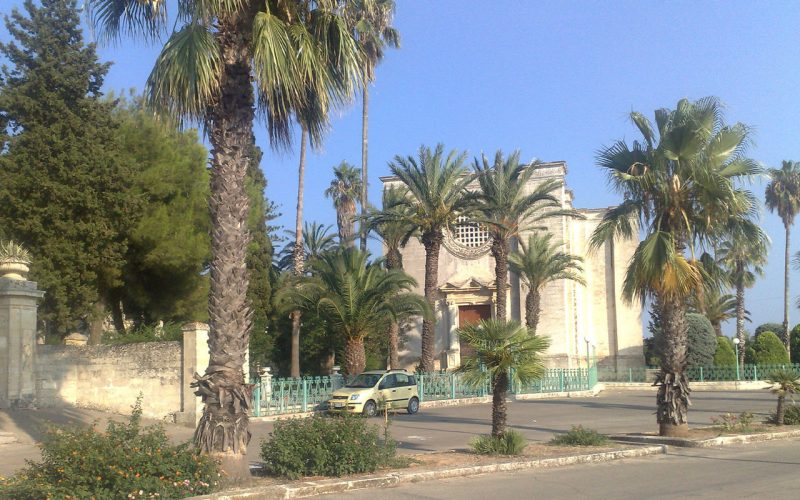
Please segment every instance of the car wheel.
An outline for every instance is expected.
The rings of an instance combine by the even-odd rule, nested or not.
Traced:
[[[377,407],[375,402],[371,400],[364,405],[363,411],[363,415],[367,417],[373,417],[376,415],[377,411]]]
[[[419,410],[419,399],[416,397],[412,397],[409,401],[408,405],[407,412],[412,415],[417,413]]]

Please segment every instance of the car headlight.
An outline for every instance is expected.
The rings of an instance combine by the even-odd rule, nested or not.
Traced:
[[[350,398],[350,401],[355,401],[359,399],[360,395],[358,394],[352,394]]]

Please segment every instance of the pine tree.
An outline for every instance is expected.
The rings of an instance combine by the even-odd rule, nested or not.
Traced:
[[[130,170],[116,155],[115,138],[116,126],[110,112],[112,104],[101,100],[101,85],[110,65],[99,62],[94,45],[84,43],[75,0],[42,0],[39,8],[30,0],[25,0],[23,13],[16,9],[4,21],[13,41],[0,45],[0,51],[10,64],[0,70],[0,204],[0,224],[8,235],[28,247],[34,255],[31,276],[46,292],[40,316],[45,321],[47,332],[61,334],[106,314],[97,306],[99,296],[119,283],[126,245],[121,235],[130,223],[131,201],[125,197]]]

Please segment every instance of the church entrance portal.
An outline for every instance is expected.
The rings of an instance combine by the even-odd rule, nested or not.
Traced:
[[[483,304],[481,305],[462,305],[458,306],[459,316],[459,326],[464,326],[477,323],[485,319],[491,319],[491,305],[487,304]],[[460,353],[461,357],[470,356],[474,355],[474,349],[463,341],[464,340],[459,339]]]

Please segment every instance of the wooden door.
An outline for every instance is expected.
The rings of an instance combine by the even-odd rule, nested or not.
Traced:
[[[485,319],[491,319],[491,306],[488,304],[483,304],[479,305],[465,305],[459,306],[459,327],[477,323]],[[460,354],[462,357],[474,355],[474,350],[471,346],[467,344],[461,339],[459,339],[460,349]]]

